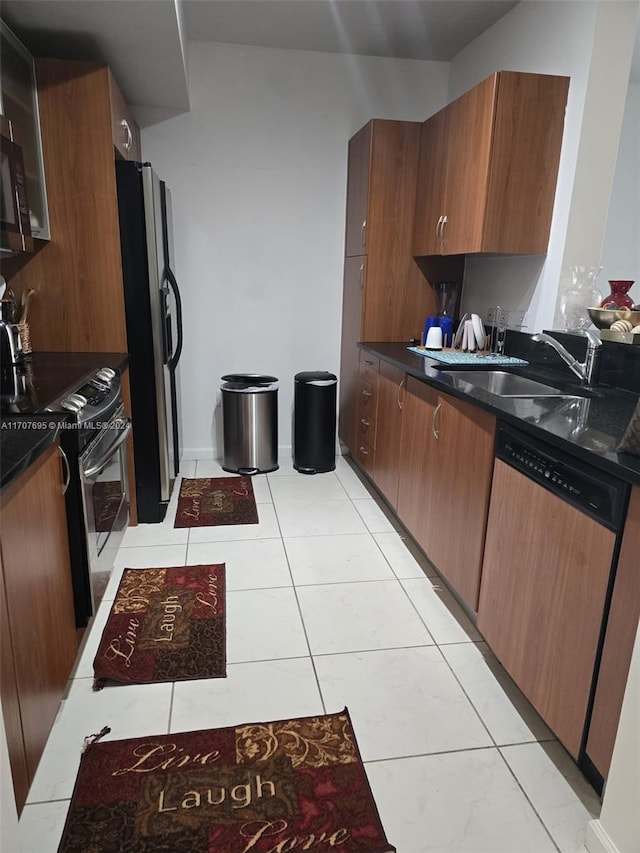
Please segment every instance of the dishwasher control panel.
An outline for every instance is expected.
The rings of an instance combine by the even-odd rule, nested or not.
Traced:
[[[612,530],[617,531],[621,525],[629,489],[627,484],[589,465],[510,427],[500,426],[496,438],[496,456]]]

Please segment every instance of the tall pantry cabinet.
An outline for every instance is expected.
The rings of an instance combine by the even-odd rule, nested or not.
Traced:
[[[356,341],[402,341],[420,337],[425,317],[434,311],[433,292],[410,254],[418,163],[420,123],[375,119],[370,121],[353,136],[348,146],[348,165],[340,393],[340,413],[339,436],[350,451],[354,453],[356,437],[359,359]]]

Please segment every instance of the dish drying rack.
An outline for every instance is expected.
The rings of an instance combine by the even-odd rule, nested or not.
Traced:
[[[494,310],[494,322],[490,335],[484,335],[484,349],[462,350],[458,348],[463,341],[464,324],[471,319],[468,313],[462,317],[450,348],[444,347],[440,350],[430,349],[424,346],[409,346],[407,349],[418,354],[442,363],[456,365],[525,365],[529,362],[520,358],[504,355],[504,342],[506,326],[503,320],[502,308],[497,305]]]

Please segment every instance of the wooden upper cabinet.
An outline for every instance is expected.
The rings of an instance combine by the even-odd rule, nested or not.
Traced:
[[[362,255],[366,254],[367,207],[369,194],[369,173],[371,162],[371,145],[373,122],[369,122],[349,140],[348,149],[347,208],[346,217],[345,255],[349,257]]]
[[[112,136],[114,146],[123,159],[137,161],[141,161],[141,148],[139,128],[131,111],[111,73],[109,73],[108,78],[110,107],[111,113]]]
[[[413,255],[483,253],[544,253],[547,249],[558,172],[569,78],[516,72],[497,72],[425,122],[422,132],[413,242]]]
[[[442,223],[445,207],[446,179],[447,135],[449,111],[445,109],[440,111],[423,123],[420,132],[419,172],[414,221],[413,254],[417,256],[442,254],[441,237]]]

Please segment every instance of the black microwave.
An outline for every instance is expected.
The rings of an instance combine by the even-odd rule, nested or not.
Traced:
[[[3,116],[0,117],[1,151],[0,176],[0,251],[4,256],[34,251],[33,239],[31,235],[30,218],[27,197],[22,150],[14,138],[12,123]]]

